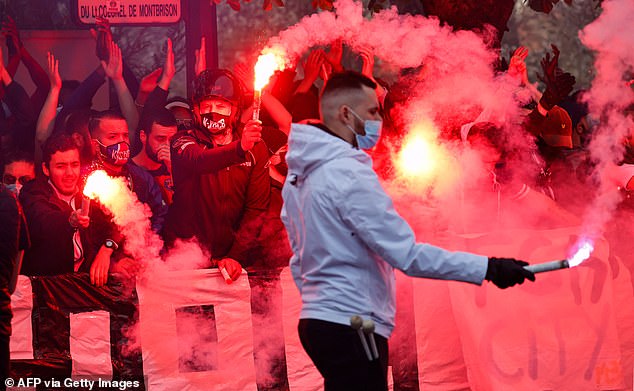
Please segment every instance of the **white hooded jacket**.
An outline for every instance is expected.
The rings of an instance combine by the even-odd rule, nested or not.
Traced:
[[[293,124],[289,139],[289,150],[286,157],[289,170],[282,193],[284,201],[281,218],[286,227],[294,255],[290,263],[291,271],[302,298],[301,319],[317,319],[349,326],[351,315],[360,315],[365,319],[373,319],[377,333],[388,339],[394,327],[395,305],[395,281],[393,268],[397,268],[411,276],[455,280],[481,284],[485,276],[488,262],[487,257],[461,252],[450,252],[432,245],[416,243],[414,233],[405,220],[396,213],[390,197],[384,192],[372,167],[371,157],[339,138],[313,125]]]

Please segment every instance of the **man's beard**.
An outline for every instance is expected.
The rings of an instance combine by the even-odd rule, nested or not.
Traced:
[[[161,163],[163,162],[158,159],[158,156],[156,152],[152,151],[151,147],[150,147],[149,143],[146,143],[145,148],[146,155],[153,161],[157,163]]]

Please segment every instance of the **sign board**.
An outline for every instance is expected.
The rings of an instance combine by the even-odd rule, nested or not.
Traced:
[[[181,18],[182,14],[181,0],[76,0],[76,9],[78,20],[84,24],[95,24],[97,17],[107,18],[111,24],[169,24],[178,22]]]

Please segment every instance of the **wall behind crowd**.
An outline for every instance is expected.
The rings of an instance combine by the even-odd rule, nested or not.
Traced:
[[[557,45],[561,51],[559,63],[562,68],[571,73],[576,77],[575,89],[588,89],[593,77],[594,55],[579,39],[579,31],[596,19],[601,12],[598,0],[574,0],[570,6],[562,1],[557,3],[549,14],[537,12],[530,8],[525,0],[516,0],[515,8],[508,24],[509,30],[504,36],[502,43],[502,52],[507,59],[514,49],[520,45],[527,47],[530,51],[526,61],[529,72],[529,79],[533,82],[538,81],[534,73],[540,69],[539,63],[545,51],[550,49],[550,43]]]
[[[92,72],[99,64],[96,56],[87,55],[94,53],[94,41],[90,35],[88,28],[73,20],[73,0],[5,0],[0,2],[0,18],[9,15],[15,20],[25,45],[34,58],[42,65],[46,65],[46,52],[51,51],[60,61],[60,73],[63,80],[82,80]],[[185,22],[182,20],[177,24],[154,27],[146,26],[112,26],[114,39],[121,48],[124,60],[139,81],[146,75],[164,64],[166,38],[171,37],[174,44],[176,74],[170,86],[170,96],[187,96],[185,65],[186,54],[185,41]],[[33,92],[34,86],[25,68],[21,65],[16,75],[16,80],[20,82],[29,93]],[[108,107],[108,93],[106,88],[101,88],[93,102],[96,109],[102,110]],[[6,47],[2,44],[6,60]]]

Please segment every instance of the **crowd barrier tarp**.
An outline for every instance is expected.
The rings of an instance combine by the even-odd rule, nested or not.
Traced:
[[[206,270],[176,271],[151,274],[137,284],[140,307],[140,343],[142,347],[145,373],[149,390],[232,390],[256,390],[254,362],[249,283],[245,272],[233,284],[226,284],[218,270]]]
[[[89,376],[87,377],[98,375],[108,379],[112,379],[112,365],[110,331],[110,314],[105,311],[102,310],[98,311],[75,313],[70,313],[70,354],[72,358],[72,376],[74,377]]]
[[[420,356],[421,383],[429,386],[428,377],[436,380],[454,378],[461,381],[447,388],[442,385],[430,389],[465,389],[464,374],[468,379],[468,388],[475,391],[486,390],[617,390],[624,389],[620,342],[615,315],[620,310],[615,307],[613,277],[608,262],[609,248],[605,240],[598,240],[591,258],[579,267],[537,275],[537,282],[502,290],[487,282],[481,287],[453,282],[433,282],[419,279],[415,284],[415,297],[435,297],[428,314],[424,305],[417,305],[417,336],[422,340],[429,338],[437,345],[423,351]],[[571,246],[577,241],[578,229],[559,229],[544,231],[513,231],[451,239],[455,247],[477,253],[526,259],[534,263],[565,259]],[[441,349],[441,343],[448,343],[449,347]],[[446,312],[449,307],[454,314]]]
[[[397,283],[413,282],[413,289],[401,291],[413,301],[414,315],[410,333],[389,343],[416,347],[419,387],[423,390],[587,390],[623,390],[623,378],[631,377],[634,357],[634,314],[631,275],[619,257],[611,256],[607,244],[600,239],[591,258],[580,267],[537,275],[537,282],[501,290],[486,281],[481,288],[470,284],[398,276]],[[249,283],[244,273],[236,283],[227,286],[217,270],[191,270],[148,275],[137,283],[138,303],[135,294],[126,296],[119,285],[95,288],[84,274],[29,279],[21,275],[12,302],[14,312],[11,354],[14,376],[93,376],[119,378],[136,378],[145,374],[148,390],[256,390],[255,377]],[[504,233],[446,237],[445,246],[478,253],[527,259],[534,263],[564,258],[579,234],[574,228],[543,231],[508,231]],[[290,390],[319,390],[323,388],[323,380],[302,348],[296,331],[302,301],[287,267],[281,274],[283,297],[283,319]],[[392,364],[403,357],[393,355]]]
[[[10,341],[11,360],[33,360],[34,356],[32,340],[33,340],[31,321],[33,306],[33,297],[30,278],[19,275],[15,292],[11,297],[11,304],[13,313],[12,324],[12,337]]]
[[[13,333],[11,340],[12,375],[17,378],[35,377],[44,378],[69,378],[74,375],[90,375],[108,379],[136,379],[143,385],[143,368],[140,352],[127,352],[127,339],[122,338],[122,330],[136,322],[137,306],[135,293],[132,288],[113,277],[112,282],[102,288],[93,287],[86,272],[47,277],[19,277],[17,290],[12,299],[14,317],[12,321]]]

